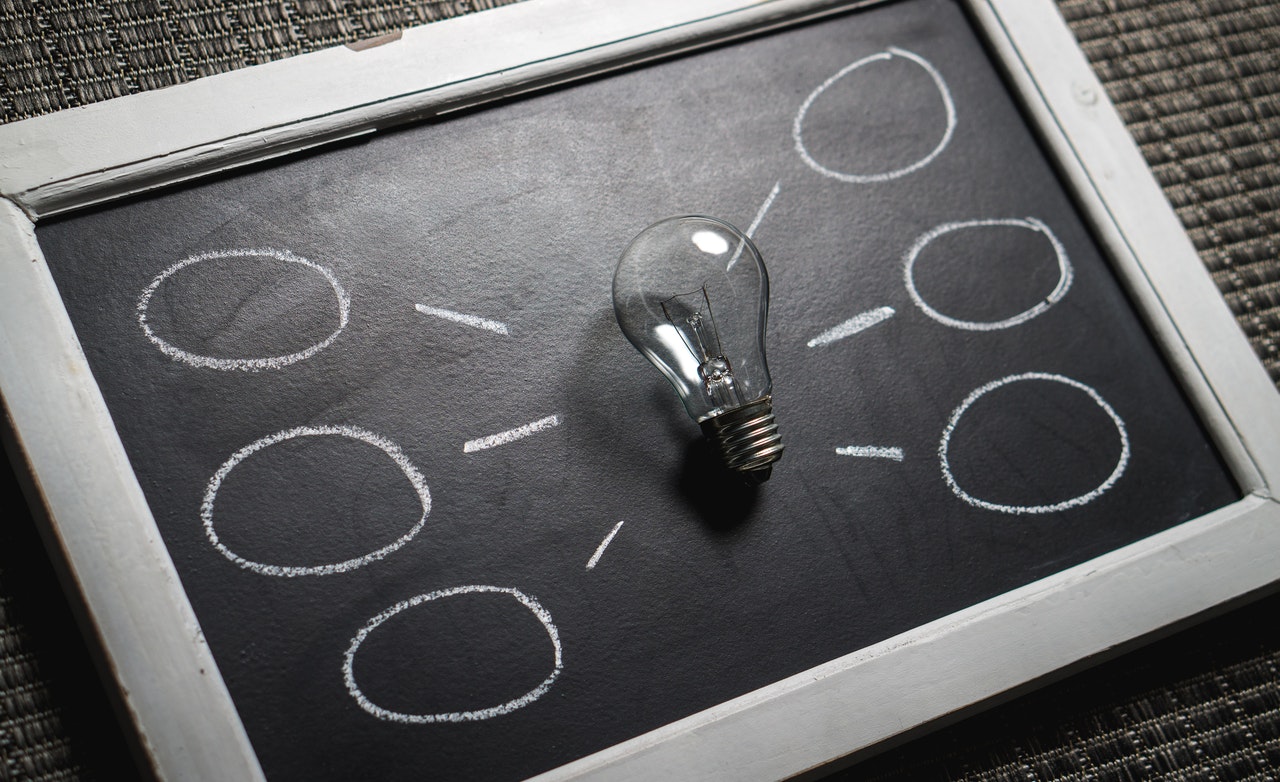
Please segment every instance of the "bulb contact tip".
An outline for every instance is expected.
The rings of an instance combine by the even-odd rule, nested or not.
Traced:
[[[716,444],[725,465],[739,474],[752,485],[763,483],[770,476],[772,464],[780,458],[784,449],[772,409],[771,396],[767,397],[727,411],[701,422],[704,435]]]

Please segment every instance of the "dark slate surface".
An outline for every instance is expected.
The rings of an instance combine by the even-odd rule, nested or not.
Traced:
[[[750,41],[40,227],[40,239],[159,525],[269,777],[510,778],[548,769],[1228,504],[1238,494],[966,23],[951,2],[919,0]],[[773,275],[769,344],[777,412],[789,450],[768,484],[751,493],[719,476],[666,383],[628,346],[612,319],[608,285],[617,254],[640,228],[672,213],[707,212],[747,227],[777,182],[779,193],[754,234]],[[240,567],[213,547],[201,523],[201,502],[221,464],[258,439],[301,426],[354,426],[391,440],[426,479],[432,508],[420,533],[384,558],[345,573],[277,577]],[[563,670],[540,699],[500,717],[456,724],[399,725],[365,713],[344,687],[343,656],[365,622],[403,601],[467,584],[518,589],[550,613],[563,647]],[[964,504],[944,483],[937,452],[948,419],[971,392],[997,379],[1032,372],[1064,376],[1095,390],[1124,422],[1132,451],[1126,470],[1101,498],[1057,513],[1013,515]],[[350,296],[350,322],[329,348],[281,369],[250,372],[195,367],[166,357],[141,333],[134,306],[163,270],[200,252],[263,247],[282,248],[331,270]],[[226,473],[213,514],[220,542],[246,560],[294,567],[345,561],[395,542],[422,515],[418,499],[394,462],[364,442],[315,435],[266,447]],[[465,712],[497,705],[537,686],[553,669],[553,645],[534,614],[506,593],[478,592],[431,599],[387,619],[359,649],[353,671],[368,699],[386,709],[417,713]],[[845,65],[895,46],[927,58],[947,82],[957,110],[955,137],[929,166],[887,183],[849,184],[819,175],[796,156],[791,125],[804,98]],[[1122,448],[1115,424],[1087,393],[1072,385],[1027,379],[979,397],[955,426],[950,453],[958,482],[973,496],[1007,506],[1049,504],[1090,491],[1114,470]],[[1075,272],[1070,291],[1044,314],[1008,330],[951,329],[925,316],[903,289],[903,253],[925,232],[946,222],[1030,217],[1042,220],[1062,242]],[[225,357],[301,350],[339,325],[333,292],[311,268],[258,257],[214,259],[181,269],[157,289],[148,309],[155,332],[187,351]],[[926,71],[900,56],[852,71],[812,103],[803,138],[816,159],[849,172],[910,163],[938,144],[944,105]],[[953,231],[925,248],[917,262],[919,291],[955,318],[1005,318],[1048,296],[1058,277],[1048,242],[1024,228]],[[884,305],[897,314],[860,334],[813,349],[806,342],[847,318]],[[464,454],[463,443],[556,414],[561,425],[490,450]],[[415,302],[504,321],[507,337],[416,313]],[[904,461],[837,456],[836,446],[901,447]],[[625,524],[594,570],[584,564],[617,521]]]

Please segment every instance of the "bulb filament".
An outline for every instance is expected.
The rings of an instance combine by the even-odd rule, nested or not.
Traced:
[[[681,336],[686,346],[699,362],[698,369],[706,395],[721,409],[736,407],[742,404],[734,376],[731,362],[725,357],[716,328],[705,284],[699,290],[684,294],[678,294],[661,303],[667,319]]]

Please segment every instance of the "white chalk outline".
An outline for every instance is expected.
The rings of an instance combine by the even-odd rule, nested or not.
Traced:
[[[755,232],[780,191],[780,180],[773,187],[758,211],[754,219],[745,234],[749,238],[753,238]],[[732,269],[740,257],[747,243],[740,241],[734,254],[726,266],[726,272]]]
[[[465,454],[488,449],[524,438],[541,431],[558,426],[562,422],[559,414],[553,414],[536,421],[502,432],[468,441],[462,446]]]
[[[136,306],[138,321],[146,337],[170,358],[198,367],[222,370],[258,371],[264,369],[277,369],[308,358],[330,345],[345,328],[349,320],[350,299],[332,270],[287,251],[268,248],[213,251],[206,252],[191,256],[167,268],[144,289]],[[147,318],[151,298],[161,284],[178,271],[199,262],[231,257],[268,257],[289,263],[295,263],[314,269],[324,276],[333,290],[339,304],[339,324],[336,330],[325,339],[301,351],[281,356],[245,359],[229,359],[198,355],[177,347],[154,333]]]
[[[363,429],[342,425],[338,426],[302,426],[280,432],[260,439],[236,451],[218,470],[209,482],[201,507],[201,518],[207,538],[220,553],[241,567],[265,575],[281,577],[292,577],[310,575],[326,575],[345,572],[382,559],[407,543],[422,529],[430,512],[431,498],[425,479],[399,447],[385,438]],[[373,552],[338,563],[310,566],[285,566],[260,563],[249,560],[233,552],[220,541],[214,528],[213,513],[216,495],[227,475],[246,458],[262,449],[296,437],[338,435],[362,441],[381,449],[399,466],[415,490],[423,509],[421,517],[409,531],[393,542]]]
[[[862,331],[886,320],[893,316],[897,312],[891,306],[883,306],[878,308],[861,313],[832,328],[825,331],[808,341],[807,346],[811,348],[832,343]]]
[[[467,585],[422,594],[396,604],[376,615],[356,634],[344,655],[343,675],[347,690],[363,710],[379,719],[407,724],[420,724],[479,721],[506,714],[528,705],[543,695],[557,678],[563,668],[561,642],[551,616],[536,600],[513,588],[482,585]],[[430,714],[414,714],[392,711],[376,705],[365,696],[356,683],[353,671],[354,656],[369,634],[388,619],[400,612],[425,602],[464,593],[503,593],[511,595],[534,614],[546,630],[554,649],[554,668],[550,675],[538,686],[521,696],[496,706],[479,710]]]
[[[448,320],[475,328],[484,330],[503,335],[509,335],[509,330],[507,325],[501,322],[463,313],[416,303],[415,308],[419,313]]]
[[[1125,471],[1131,453],[1128,433],[1122,419],[1096,390],[1076,380],[1057,374],[1034,372],[1008,376],[988,383],[969,394],[952,415],[944,431],[938,450],[944,480],[954,493],[968,504],[985,509],[1014,514],[1046,514],[1084,505],[1097,498],[1110,489]],[[1004,385],[1025,380],[1044,380],[1062,383],[1085,392],[1114,422],[1122,444],[1121,453],[1115,468],[1107,479],[1092,491],[1064,501],[1048,505],[1015,506],[988,502],[974,497],[960,488],[951,471],[948,459],[949,441],[954,430],[964,412],[983,395]]]
[[[935,159],[951,141],[956,125],[956,111],[948,86],[934,66],[922,57],[912,52],[895,47],[890,47],[885,51],[874,54],[851,63],[826,80],[808,96],[802,104],[793,123],[792,133],[796,150],[807,165],[820,174],[845,182],[862,184],[889,181],[909,174],[927,165]],[[857,69],[872,62],[888,60],[895,56],[902,57],[914,62],[924,69],[933,80],[943,101],[946,115],[946,127],[941,140],[929,154],[912,164],[902,168],[876,174],[852,174],[835,171],[820,164],[811,156],[803,142],[803,124],[805,116],[818,96],[837,81]]]
[[[619,521],[606,536],[597,548],[589,560],[586,566],[586,570],[592,570],[597,564],[605,550],[614,538],[622,526],[625,521]]]
[[[903,449],[899,447],[859,446],[844,446],[835,448],[835,452],[839,455],[855,457],[878,458],[890,459],[901,463],[905,458]]]
[[[1007,328],[1026,322],[1046,311],[1065,296],[1073,281],[1074,273],[1064,246],[1049,227],[1043,222],[1033,217],[1022,218],[990,219],[950,222],[939,225],[919,237],[904,256],[904,280],[908,293],[916,305],[929,317],[945,325],[960,329],[978,331],[990,331]],[[968,321],[954,318],[943,314],[929,305],[916,289],[913,270],[916,259],[925,246],[942,235],[959,229],[996,226],[1019,227],[1037,231],[1046,237],[1054,249],[1060,273],[1059,281],[1049,295],[1027,310],[1004,320],[989,322]]]

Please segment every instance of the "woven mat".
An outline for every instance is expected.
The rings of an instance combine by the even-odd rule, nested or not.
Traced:
[[[507,4],[512,0],[191,0],[0,0],[0,64],[5,88],[0,95],[0,120],[5,122],[188,81],[192,79],[380,35],[408,27]]]
[[[1057,0],[1061,8],[1192,237],[1205,263],[1272,378],[1280,384],[1280,0]],[[863,763],[841,777],[877,779],[1055,780],[1280,779],[1280,598],[1274,596]],[[48,0],[0,0],[0,121],[6,122],[164,86],[502,4],[513,0]],[[25,510],[7,508],[0,526],[0,780],[128,779],[135,774],[101,687]],[[11,487],[12,474],[0,469],[0,491]]]
[[[1273,380],[1280,382],[1280,3],[1255,0],[1058,0],[1061,9],[1190,234],[1203,260]]]
[[[1280,599],[1272,597],[1080,674],[874,758],[828,779],[874,782],[908,779],[990,782],[1037,780],[1060,782],[1154,782],[1158,780],[1280,780],[1280,622]]]

